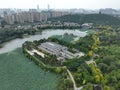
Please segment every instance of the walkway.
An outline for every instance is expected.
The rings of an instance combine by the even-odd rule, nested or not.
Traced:
[[[35,53],[36,53],[42,57],[44,58],[45,56],[45,54],[35,49],[30,50],[32,51],[28,50],[27,51],[28,53],[33,56],[34,54]]]
[[[67,71],[73,83],[74,89],[75,90],[80,90],[84,87],[83,86],[79,87],[76,87],[76,84],[74,79],[70,71],[67,69]]]
[[[89,61],[85,61],[88,65],[92,63],[94,63],[95,66],[97,66],[96,62],[94,61],[94,57],[98,56],[100,55],[94,54]]]

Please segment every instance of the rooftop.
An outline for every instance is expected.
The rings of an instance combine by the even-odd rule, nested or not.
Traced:
[[[53,50],[57,50],[62,48],[62,46],[56,43],[52,42],[46,42],[41,44],[42,47],[46,47]]]
[[[70,59],[75,57],[75,55],[67,50],[69,48],[66,47],[53,42],[43,42],[45,43],[41,43],[41,45],[39,47],[40,49],[48,53],[56,55],[59,60],[59,57],[61,57],[65,59],[66,58]]]

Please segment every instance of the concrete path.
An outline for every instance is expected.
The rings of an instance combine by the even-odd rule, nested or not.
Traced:
[[[79,87],[76,87],[76,84],[74,79],[70,71],[67,69],[67,71],[73,83],[74,89],[75,90],[80,90],[84,87],[83,86]]]

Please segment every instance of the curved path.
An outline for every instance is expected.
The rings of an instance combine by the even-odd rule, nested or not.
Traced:
[[[67,71],[73,83],[74,89],[75,90],[80,90],[84,87],[83,86],[79,87],[76,87],[76,84],[74,79],[70,71],[67,69]]]

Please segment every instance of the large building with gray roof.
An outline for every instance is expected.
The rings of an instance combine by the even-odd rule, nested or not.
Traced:
[[[67,50],[69,48],[66,47],[53,42],[44,42],[46,43],[42,43],[39,47],[40,49],[46,52],[57,56],[58,57],[68,58],[69,59],[74,57],[74,54],[73,54]]]

